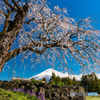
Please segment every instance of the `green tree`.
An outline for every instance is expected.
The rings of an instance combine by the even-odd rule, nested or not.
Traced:
[[[91,85],[92,89],[91,87],[92,91],[98,92],[99,91],[98,88],[99,87],[98,84],[98,79],[95,73],[93,73],[95,72],[91,73],[91,77],[92,77],[91,81]]]
[[[57,76],[54,82],[57,84],[59,82],[61,82],[61,78],[58,76]]]
[[[73,78],[72,82],[73,80],[73,85],[76,86],[76,80],[74,76]]]
[[[73,83],[72,81],[68,76],[67,83],[70,87],[71,85],[72,87]]]
[[[98,79],[98,92],[100,95],[100,79]]]
[[[99,92],[98,87],[99,89],[99,83],[97,82],[99,82],[97,77],[95,73],[94,72],[92,73],[89,75],[90,74],[84,75],[82,76],[81,81],[81,87],[82,85],[83,87],[84,85],[86,92],[88,87],[88,92]]]
[[[45,81],[47,84],[47,81],[45,77],[43,77],[42,81]]]
[[[81,81],[76,81],[76,86],[81,86]]]
[[[54,72],[52,72],[51,80],[52,78],[55,83],[56,80],[56,76]]]
[[[62,81],[63,83],[68,85],[67,82],[68,78],[66,77],[61,79],[63,80]]]

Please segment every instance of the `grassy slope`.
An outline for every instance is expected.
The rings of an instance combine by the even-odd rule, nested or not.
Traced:
[[[23,95],[25,94],[21,92],[17,92],[7,91],[5,90],[0,88],[0,100],[33,100],[28,98],[31,96],[29,94],[25,95]],[[37,100],[35,97],[34,100]]]
[[[0,100],[33,100],[33,99],[31,99],[27,98],[31,95],[26,94],[28,95],[23,95],[25,94],[21,92],[17,92],[7,91],[1,88],[0,89]],[[86,100],[100,100],[100,97],[96,97],[86,96]],[[34,100],[38,100],[36,98],[35,97]]]

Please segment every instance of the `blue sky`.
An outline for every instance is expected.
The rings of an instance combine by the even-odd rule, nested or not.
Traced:
[[[77,22],[78,21],[80,20],[78,19],[85,18],[91,16],[91,17],[94,22],[93,24],[95,29],[99,29],[100,31],[100,0],[48,0],[48,2],[52,3],[50,4],[49,5],[49,6],[52,10],[54,6],[59,6],[61,8],[65,7],[66,8],[67,8],[69,16],[75,18]],[[45,70],[52,67],[53,66],[47,66],[47,68],[45,66],[43,62],[43,65],[41,65],[45,67],[40,67],[42,66],[39,64],[36,66],[36,70],[32,70],[31,67],[33,65],[29,64],[28,69],[27,67],[25,71],[23,67],[22,68],[21,70],[20,68],[20,64],[17,64],[17,66],[15,66],[16,71],[16,75],[17,77],[19,76],[24,78],[28,78],[40,73],[41,72]],[[0,80],[11,80],[12,76],[11,70],[9,70],[6,66],[4,69],[5,72],[2,71],[0,75]],[[78,75],[79,73],[80,75],[80,67],[82,66],[75,66],[71,69],[75,72],[74,73]],[[58,65],[56,65],[55,69],[58,70]],[[70,67],[74,66],[72,65],[74,64],[70,64]],[[10,66],[11,62],[11,61],[8,62]],[[18,61],[17,63],[19,63]]]

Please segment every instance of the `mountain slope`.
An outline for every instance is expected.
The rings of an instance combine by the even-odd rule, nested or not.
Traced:
[[[33,79],[39,80],[44,78],[42,77],[45,77],[47,81],[48,82],[52,75],[52,72],[54,72],[56,76],[59,76],[60,78],[64,77],[68,77],[68,76],[72,79],[74,77],[77,79],[75,80],[80,80],[80,79],[82,75],[83,74],[77,75],[70,75],[66,72],[67,73],[62,73],[51,68],[49,69],[48,69],[44,71],[37,75],[33,76],[27,79],[35,78]]]

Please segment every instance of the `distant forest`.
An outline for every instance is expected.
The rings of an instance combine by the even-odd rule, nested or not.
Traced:
[[[85,75],[84,74],[81,78],[81,81],[77,81],[74,76],[74,78],[73,79],[68,78],[70,77],[60,78],[60,77],[55,75],[55,73],[52,73],[52,75],[49,81],[49,84],[56,84],[64,86],[64,85],[69,86],[83,86],[83,88],[84,88],[86,92],[98,92],[100,95],[100,78],[99,80],[94,72],[93,73]],[[46,78],[45,77],[41,80],[46,81],[47,84]]]

